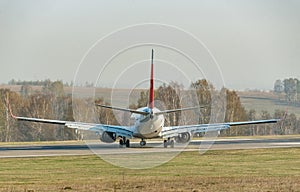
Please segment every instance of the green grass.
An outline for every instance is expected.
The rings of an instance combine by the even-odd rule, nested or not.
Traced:
[[[14,158],[0,159],[0,191],[112,191],[300,191],[300,148],[284,148],[282,149],[231,150],[227,151],[209,151],[203,155],[196,152],[183,152],[171,161],[156,168],[141,170],[134,170],[116,167],[107,163],[95,156],[75,156],[53,157],[29,158]]]

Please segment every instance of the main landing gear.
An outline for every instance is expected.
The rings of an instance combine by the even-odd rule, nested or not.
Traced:
[[[119,141],[119,146],[122,147],[124,146],[128,148],[130,147],[130,140],[128,139],[125,138],[127,137],[122,137]]]
[[[174,140],[172,140],[169,138],[166,140],[164,140],[164,148],[167,148],[168,146],[169,144],[171,148],[174,148]]]

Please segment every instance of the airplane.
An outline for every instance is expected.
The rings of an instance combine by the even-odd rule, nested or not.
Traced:
[[[135,110],[131,109],[95,104],[96,106],[133,113],[131,115],[134,119],[134,125],[130,126],[113,125],[68,121],[47,119],[15,116],[12,112],[10,106],[9,108],[11,116],[18,121],[26,121],[43,123],[63,125],[69,128],[80,130],[86,130],[96,132],[100,137],[100,141],[107,143],[114,143],[118,138],[120,147],[130,147],[130,139],[135,138],[141,138],[140,146],[146,146],[146,139],[163,138],[163,145],[166,149],[169,145],[172,149],[174,146],[174,139],[176,143],[188,143],[194,134],[212,131],[219,131],[227,129],[234,126],[269,123],[277,123],[282,119],[273,119],[237,122],[231,122],[208,124],[183,125],[177,126],[171,126],[167,127],[163,125],[165,120],[164,114],[206,107],[207,106],[181,108],[161,111],[155,107],[154,98],[154,66],[153,62],[154,52],[152,48],[151,59],[151,63],[150,82],[148,106],[143,107]]]

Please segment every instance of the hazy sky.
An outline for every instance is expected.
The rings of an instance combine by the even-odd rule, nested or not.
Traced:
[[[240,0],[210,0],[180,1],[170,0],[160,1],[156,0],[146,1],[131,0],[113,1],[42,0],[0,0],[0,84],[5,83],[12,79],[21,80],[39,80],[48,78],[56,80],[72,81],[79,63],[86,52],[97,40],[114,31],[127,26],[144,23],[158,23],[175,26],[194,35],[207,46],[218,62],[226,87],[234,89],[272,89],[275,80],[290,77],[300,78],[300,0],[250,0],[246,1]],[[145,57],[139,51],[128,54],[135,55],[140,60],[131,60],[137,62],[143,59],[148,59],[150,48]],[[135,72],[129,73],[128,79],[132,79],[132,74],[143,73],[149,74],[148,68],[145,70],[137,68]],[[113,74],[105,78],[110,78],[104,86],[108,86],[118,74]],[[125,78],[122,82],[122,86],[133,83]],[[91,81],[89,73],[92,69],[87,69],[86,74],[86,80]],[[163,73],[168,79],[172,79],[173,73]],[[192,71],[188,71],[187,76],[193,76]],[[132,34],[132,40],[140,34]],[[155,53],[161,56],[165,51]],[[105,63],[98,63],[100,67]]]

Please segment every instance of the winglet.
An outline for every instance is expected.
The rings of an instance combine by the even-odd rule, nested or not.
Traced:
[[[13,117],[15,119],[17,119],[17,115],[16,117],[12,112],[11,106],[9,101],[9,97],[8,95],[5,99],[6,101],[7,107],[12,118]]]
[[[285,121],[288,114],[288,109],[287,107],[283,116],[279,121],[282,122],[282,125],[284,121]]]
[[[150,82],[149,97],[149,108],[153,109],[154,107],[154,76],[153,72],[154,74],[153,63],[154,51],[152,48],[151,61],[151,67]]]
[[[286,118],[288,114],[288,108],[286,108],[286,110],[282,119],[281,119],[283,122]]]
[[[281,130],[284,124],[284,120],[285,121],[288,114],[288,108],[286,108],[286,110],[282,118],[279,120],[281,124],[280,125]]]

